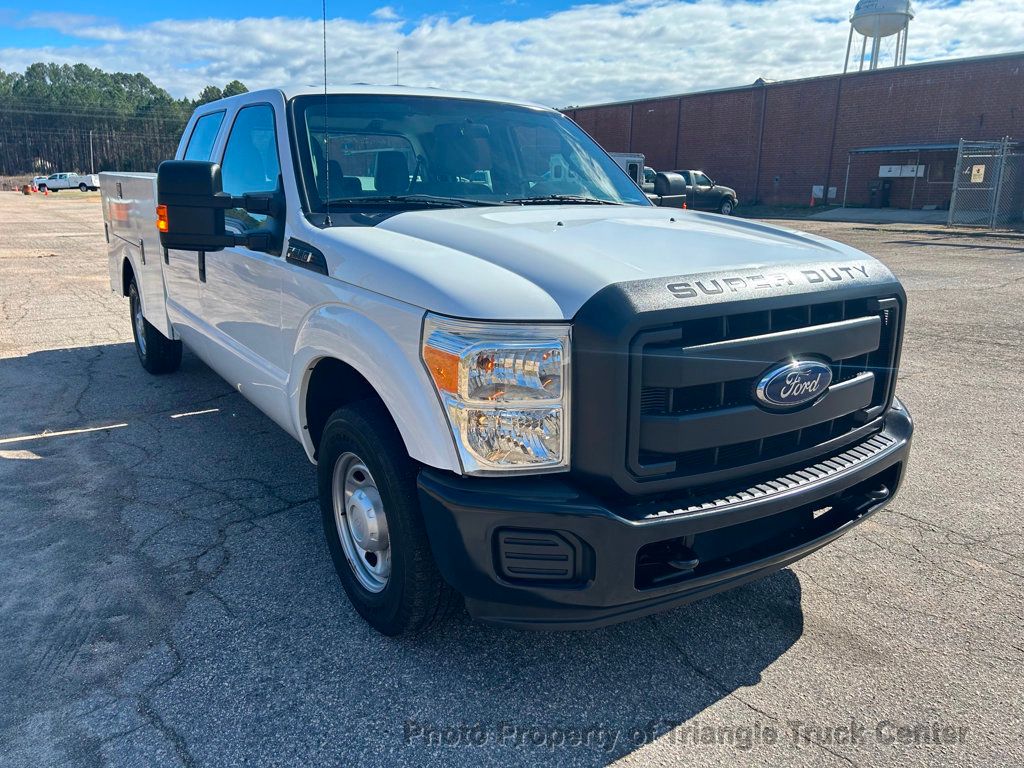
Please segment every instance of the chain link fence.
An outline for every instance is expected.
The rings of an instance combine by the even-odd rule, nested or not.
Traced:
[[[974,226],[995,229],[1021,226],[1024,221],[1024,145],[1007,138],[1000,141],[960,141],[949,211],[948,224],[952,226]]]

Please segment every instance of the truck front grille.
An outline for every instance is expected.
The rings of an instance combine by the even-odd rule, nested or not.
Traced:
[[[753,471],[791,459],[797,462],[869,435],[892,397],[901,305],[896,298],[858,298],[687,320],[667,327],[640,331],[631,347],[631,420],[635,420],[627,445],[629,471],[639,480],[684,478],[703,483],[741,467]],[[829,363],[834,378],[826,394],[809,407],[787,412],[770,412],[757,405],[753,394],[758,380],[771,365],[793,357],[814,357]]]

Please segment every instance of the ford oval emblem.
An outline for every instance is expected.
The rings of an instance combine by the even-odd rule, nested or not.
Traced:
[[[793,360],[773,367],[762,376],[756,385],[755,396],[760,403],[771,408],[791,408],[810,402],[819,397],[826,391],[832,380],[832,371],[830,366],[817,360]]]

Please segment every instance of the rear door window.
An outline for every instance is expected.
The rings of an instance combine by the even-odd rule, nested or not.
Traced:
[[[205,115],[199,118],[195,124],[184,155],[183,159],[190,160],[209,161],[215,141],[224,118],[225,113],[221,111]]]

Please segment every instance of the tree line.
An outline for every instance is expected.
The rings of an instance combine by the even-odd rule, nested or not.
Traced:
[[[111,73],[82,64],[66,65],[35,63],[21,73],[0,71],[0,177],[72,171],[84,173],[103,170],[154,171],[160,162],[174,155],[180,135],[192,111],[200,104],[248,91],[245,85],[236,79],[221,88],[210,84],[195,98],[175,99],[143,74]]]

